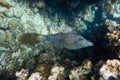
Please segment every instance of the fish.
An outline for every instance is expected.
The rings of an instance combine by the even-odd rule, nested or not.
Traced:
[[[47,35],[43,35],[35,33],[25,33],[21,35],[20,35],[18,39],[19,43],[24,44],[35,44],[41,41],[47,41],[60,47],[61,47],[71,50],[75,49],[79,49],[89,47],[95,45],[93,43],[87,40],[82,36],[77,34],[71,33],[59,33]]]
[[[0,0],[0,6],[2,6],[8,8],[12,7],[12,5],[5,0]]]

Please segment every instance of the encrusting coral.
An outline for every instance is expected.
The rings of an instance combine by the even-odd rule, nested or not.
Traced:
[[[114,60],[107,60],[105,64],[103,64],[99,71],[100,76],[99,80],[120,80],[120,76],[119,78],[120,74],[120,61],[116,59],[112,59]]]
[[[118,30],[120,30],[120,26],[119,28],[120,25],[120,24],[119,24],[115,21],[107,19],[105,22],[105,23],[107,26],[107,27],[110,32]]]
[[[105,22],[109,31],[106,35],[109,42],[109,47],[110,45],[112,52],[113,50],[115,54],[116,53],[118,58],[120,58],[120,25],[117,21],[107,20],[105,21],[107,22]]]
[[[87,75],[91,72],[92,66],[92,65],[91,61],[87,60],[85,60],[84,62],[83,60],[82,66],[77,67],[72,69],[71,71],[70,69],[70,73],[69,76],[70,80],[88,80],[88,77],[85,75]]]
[[[64,69],[64,67],[56,65],[56,64],[52,66],[53,65],[40,64],[42,65],[38,65],[35,69],[34,71],[28,79],[29,80],[65,80]]]
[[[28,69],[21,69],[21,70],[16,72],[16,76],[18,77],[17,80],[27,80],[27,78],[29,74]]]
[[[29,77],[29,72],[31,72],[27,70],[29,69],[21,69],[21,70],[16,72],[16,74],[17,80],[66,80],[66,76],[67,78],[69,75],[69,80],[87,80],[91,78],[89,77],[88,76],[92,69],[92,64],[90,60],[84,60],[82,64],[80,65],[82,66],[76,67],[72,69],[66,70],[65,64],[64,66],[59,64],[60,63],[55,63],[54,65],[46,64],[42,64],[38,65],[30,75]],[[69,71],[70,70],[70,73],[69,72]],[[67,72],[68,74],[66,74]]]
[[[110,43],[115,46],[119,46],[120,44],[120,31],[113,31],[109,33],[107,33],[107,37],[108,37]]]

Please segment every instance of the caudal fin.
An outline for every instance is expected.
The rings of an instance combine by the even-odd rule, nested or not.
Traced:
[[[40,42],[39,35],[40,37],[40,34],[34,33],[24,33],[18,37],[18,42],[21,44],[31,44],[29,45],[35,44],[39,42]]]

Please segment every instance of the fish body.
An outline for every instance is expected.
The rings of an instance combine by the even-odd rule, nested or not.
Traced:
[[[89,41],[88,41],[83,37],[80,35],[75,34],[71,33],[59,33],[47,35],[42,35],[34,33],[25,33],[21,35],[18,40],[21,44],[25,44],[28,43],[33,44],[37,43],[41,41],[47,41],[51,43],[59,46],[62,47],[69,49],[79,49],[91,46],[93,46],[93,43]]]
[[[45,40],[49,41],[50,42],[59,46],[62,46],[68,49],[78,49],[87,47],[92,46],[93,46],[93,43],[89,41],[88,41],[83,37],[79,35],[71,33],[56,33],[58,34],[53,34],[44,36]]]

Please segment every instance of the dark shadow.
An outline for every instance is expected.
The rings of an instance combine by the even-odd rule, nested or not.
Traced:
[[[106,25],[104,24],[101,25],[97,26],[92,28],[85,32],[84,37],[85,37],[92,42],[93,42],[94,46],[93,50],[94,54],[93,61],[94,62],[98,61],[102,59],[103,60],[112,59],[116,58],[116,53],[115,55],[114,51],[111,50],[111,47],[113,47],[108,45],[110,44],[108,39],[107,39],[106,35],[109,31]]]
[[[7,74],[10,72],[6,71],[3,71],[0,76],[0,80],[17,80],[17,77],[16,79],[15,74]]]

